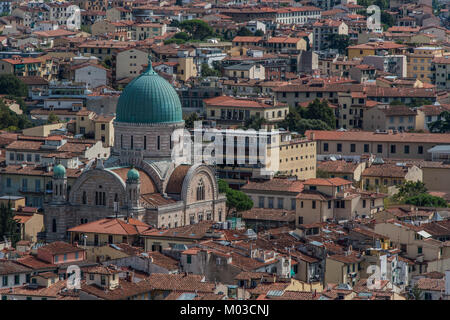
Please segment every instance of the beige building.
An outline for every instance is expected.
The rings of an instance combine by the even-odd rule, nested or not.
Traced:
[[[218,123],[229,124],[243,123],[253,117],[256,118],[263,118],[268,122],[278,122],[284,120],[289,111],[289,107],[284,104],[269,104],[263,101],[253,100],[241,98],[236,98],[229,96],[221,96],[203,100],[206,114],[206,119],[217,121]]]
[[[420,130],[424,130],[425,116],[422,110],[417,109],[413,109],[403,105],[395,105],[391,106],[385,105],[377,105],[367,110],[364,115],[363,125],[362,129],[367,131],[382,130],[396,130],[401,131]]]
[[[407,67],[408,65],[407,73],[408,77],[420,79],[422,81],[430,83],[432,82],[432,60],[437,57],[442,57],[444,53],[444,49],[440,47],[427,46],[425,47],[414,48],[413,53],[407,54]]]
[[[313,44],[316,51],[329,49],[331,45],[330,36],[334,34],[341,35],[348,35],[348,25],[341,21],[332,20],[327,18],[326,20],[316,21],[313,25],[314,39]]]
[[[16,220],[20,226],[21,240],[31,241],[32,243],[37,242],[38,238],[37,237],[38,233],[42,232],[44,228],[44,218],[43,213],[38,213],[38,208],[33,208],[25,207],[27,208],[22,208],[17,211],[13,219]]]
[[[386,193],[388,187],[397,186],[408,181],[414,182],[423,180],[423,171],[415,165],[409,165],[405,163],[375,163],[379,160],[375,160],[372,164],[367,167],[362,173],[361,178],[361,186],[366,190],[374,190],[379,189]]]
[[[325,284],[347,284],[351,286],[351,287],[355,286],[361,277],[361,263],[364,258],[355,252],[346,253],[344,254],[340,254],[332,255],[326,258]]]
[[[430,191],[434,191],[450,193],[450,182],[449,184],[450,176],[450,165],[442,162],[426,162],[421,168],[423,172],[423,181],[426,187]]]
[[[263,65],[257,64],[250,64],[242,63],[240,64],[233,65],[224,68],[224,76],[231,78],[243,78],[248,79],[265,80],[265,69]]]
[[[308,224],[333,220],[351,220],[358,216],[371,216],[384,208],[383,199],[387,196],[383,194],[366,192],[352,188],[352,182],[341,178],[317,178],[304,181],[304,190],[297,196],[296,215],[296,225],[304,224]]]
[[[155,23],[143,23],[139,24],[136,24],[133,26],[132,39],[135,40],[139,41],[144,40],[149,38],[153,38],[165,35],[166,33],[167,28],[166,24],[162,23],[163,24]]]
[[[138,76],[143,70],[143,66],[148,64],[148,53],[144,51],[137,49],[132,48],[118,51],[114,57],[114,67],[113,71],[114,77],[116,81],[121,79],[128,78],[134,78]]]
[[[338,154],[352,156],[356,156],[373,154],[384,159],[386,158],[405,159],[430,159],[431,155],[427,153],[427,150],[437,145],[446,145],[450,144],[450,137],[448,134],[428,133],[404,133],[406,132],[396,133],[391,131],[381,132],[355,131],[327,131],[309,130],[304,134],[312,140],[317,142],[317,154],[327,155],[333,155]]]
[[[92,138],[96,141],[102,141],[103,147],[112,147],[114,144],[114,128],[113,124],[114,118],[113,116],[98,116],[95,112],[83,109],[76,113],[75,130],[75,134],[83,134],[85,137]]]

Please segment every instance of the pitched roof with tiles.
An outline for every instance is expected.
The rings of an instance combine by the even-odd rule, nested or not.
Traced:
[[[243,219],[248,220],[261,220],[280,221],[291,222],[295,221],[295,211],[293,210],[276,209],[258,208],[252,208],[251,210],[243,211],[241,214]]]
[[[346,141],[390,142],[407,143],[405,142],[414,143],[427,143],[431,142],[443,144],[450,144],[450,134],[428,133],[407,133],[405,132],[395,133],[390,132],[381,134],[379,133],[367,131],[332,131],[312,130],[308,130],[304,133],[307,137],[311,137],[311,133],[315,134],[313,140]]]
[[[95,233],[102,234],[121,235],[125,235],[129,236],[133,235],[137,235],[144,231],[149,229],[150,226],[136,219],[130,218],[129,217],[128,222],[118,218],[113,219],[107,218],[79,225],[68,230],[70,232]]]
[[[25,266],[14,261],[10,260],[0,260],[0,275],[4,275],[20,273],[27,273],[32,271],[32,269]]]
[[[249,181],[248,183],[241,187],[241,191],[258,191],[279,192],[289,192],[298,193],[303,191],[304,187],[303,182],[299,180],[295,180],[279,178],[274,178],[269,180],[265,180],[260,182]]]
[[[45,246],[38,248],[38,253],[40,250],[49,252],[49,253],[54,255],[57,254],[73,253],[76,252],[84,251],[85,249],[60,241],[56,241],[49,244]]]

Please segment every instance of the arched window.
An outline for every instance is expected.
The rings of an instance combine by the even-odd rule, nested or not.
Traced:
[[[83,191],[82,200],[82,204],[86,204],[87,202],[87,196],[86,191]]]
[[[52,220],[52,232],[57,232],[57,227],[56,220],[54,217]]]
[[[197,201],[204,200],[205,198],[205,192],[204,187],[203,180],[200,180],[200,181],[197,187]]]

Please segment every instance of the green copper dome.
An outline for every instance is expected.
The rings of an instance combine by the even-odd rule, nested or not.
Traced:
[[[123,91],[118,101],[116,112],[116,121],[130,123],[174,123],[183,121],[181,104],[177,93],[171,84],[157,74],[152,68],[151,61],[149,57],[149,66],[146,71],[127,85]]]
[[[134,168],[133,168],[129,170],[127,174],[127,179],[130,180],[138,180],[140,176],[138,171]]]
[[[57,178],[61,178],[65,176],[66,174],[66,170],[64,166],[60,164],[58,164],[58,165],[54,167],[53,174],[53,176]]]

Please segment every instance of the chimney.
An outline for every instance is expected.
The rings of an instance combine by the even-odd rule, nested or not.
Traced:
[[[313,132],[311,132],[310,135],[310,140],[314,141],[315,137],[315,133]]]

